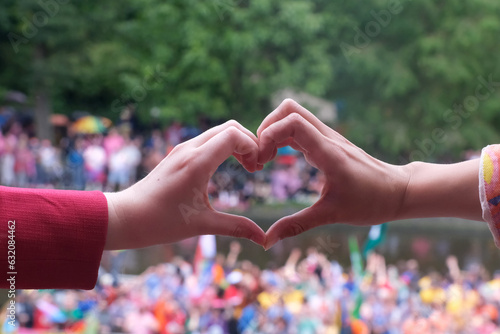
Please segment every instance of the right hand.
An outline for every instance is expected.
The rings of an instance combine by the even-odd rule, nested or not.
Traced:
[[[278,220],[267,232],[265,248],[269,248],[281,239],[294,236],[317,226],[335,223],[345,223],[357,225],[375,225],[392,220],[396,217],[403,202],[407,185],[409,181],[409,172],[403,167],[388,164],[372,157],[316,118],[313,114],[292,100],[287,99],[278,108],[265,118],[257,132],[259,140],[259,164],[264,164],[275,158],[278,147],[289,146],[303,153],[308,163],[322,171],[327,178],[319,200],[312,206],[292,215]]]

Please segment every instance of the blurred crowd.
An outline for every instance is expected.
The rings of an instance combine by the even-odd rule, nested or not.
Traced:
[[[206,127],[193,127],[174,122],[164,129],[157,128],[148,132],[135,131],[129,123],[123,123],[108,129],[104,133],[82,134],[69,131],[57,140],[57,145],[48,140],[41,140],[31,134],[18,122],[14,121],[0,127],[0,185],[22,187],[115,191],[126,188],[149,173],[176,145],[200,134]],[[301,155],[291,149],[283,148],[274,164],[263,171],[252,174],[248,173],[234,159],[230,159],[220,166],[213,178],[208,189],[214,205],[217,209],[245,210],[253,202],[281,202],[291,200],[308,203],[314,202],[322,187],[322,174],[307,164]]]
[[[179,256],[170,262],[151,267],[139,276],[123,276],[117,285],[106,272],[100,276],[96,288],[90,291],[60,290],[22,291],[16,298],[18,324],[24,329],[94,333],[209,333],[214,334],[257,333],[282,334],[286,333],[309,334],[359,333],[396,334],[427,333],[475,333],[484,334],[499,333],[500,272],[491,276],[478,264],[465,269],[459,268],[456,258],[450,257],[446,261],[447,272],[421,272],[415,260],[402,261],[394,265],[386,265],[385,258],[372,252],[368,257],[362,277],[356,278],[349,268],[345,268],[314,248],[310,248],[303,254],[297,249],[293,250],[284,266],[262,269],[245,260],[237,260],[242,246],[234,241],[227,255],[218,254],[212,258],[188,262]]]
[[[233,241],[228,254],[187,260],[181,257],[150,268],[138,276],[117,275],[124,252],[115,252],[109,274],[102,268],[97,286],[92,291],[70,290],[20,290],[16,296],[16,315],[19,332],[134,333],[208,333],[212,334],[255,333],[341,334],[348,333],[402,334],[423,333],[500,333],[500,271],[490,275],[480,264],[471,264],[461,269],[456,258],[450,256],[446,262],[446,272],[421,271],[416,260],[401,261],[387,266],[383,256],[373,253],[369,255],[361,277],[348,268],[328,259],[327,255],[311,247],[303,254],[298,248],[292,251],[285,265],[280,267],[272,265],[263,270],[248,260],[238,260],[242,245]],[[20,122],[0,118],[0,185],[26,187],[112,191],[124,189],[146,175],[177,145],[198,135],[209,127],[203,125],[192,127],[175,122],[164,128],[157,127],[149,131],[139,131],[129,122],[120,123],[101,132],[82,134],[69,129],[54,142],[39,139]],[[320,193],[324,182],[323,174],[308,164],[301,155],[289,148],[282,148],[273,164],[256,173],[248,173],[232,158],[220,166],[209,183],[208,190],[213,206],[220,210],[245,210],[253,204],[268,204],[293,201],[305,204],[314,203]],[[4,332],[13,329],[5,325]]]

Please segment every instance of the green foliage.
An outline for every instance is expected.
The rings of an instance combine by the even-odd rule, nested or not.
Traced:
[[[0,7],[0,92],[12,89],[23,91],[34,101],[36,90],[42,86],[48,89],[54,112],[70,113],[74,110],[86,110],[116,119],[122,107],[128,103],[135,103],[142,119],[148,121],[150,108],[159,108],[161,120],[165,122],[175,119],[194,124],[202,114],[217,119],[235,118],[253,130],[272,108],[270,101],[273,93],[287,87],[333,101],[342,101],[341,119],[343,134],[371,153],[398,163],[414,158],[429,160],[458,158],[464,149],[478,149],[489,143],[499,142],[500,111],[499,86],[482,87],[480,92],[489,95],[467,109],[457,109],[454,105],[472,102],[479,84],[491,76],[494,83],[500,80],[496,51],[500,32],[500,2],[492,0],[397,1],[375,0],[359,1],[295,0],[280,2],[268,0],[170,0],[126,0],[115,2],[93,0],[77,2],[50,0],[3,0]],[[56,13],[37,26],[35,16],[45,12],[41,4],[58,4]],[[12,47],[12,32],[23,41]],[[37,32],[26,37],[31,25]]]

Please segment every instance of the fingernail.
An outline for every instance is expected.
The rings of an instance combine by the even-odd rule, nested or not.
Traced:
[[[268,244],[264,247],[265,251],[267,251],[274,246],[274,243],[270,244]]]
[[[265,237],[259,238],[259,237],[255,235],[251,235],[251,236],[247,238],[254,243],[260,246],[263,246],[265,243]]]
[[[252,238],[250,239],[249,240],[257,245],[262,246],[263,244],[263,243],[258,241],[255,239]]]
[[[266,251],[270,249],[272,247],[279,241],[280,241],[280,239],[274,240],[266,240],[266,242],[264,248]]]

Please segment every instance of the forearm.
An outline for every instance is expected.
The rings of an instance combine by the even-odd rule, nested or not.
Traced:
[[[404,166],[409,175],[409,179],[402,206],[396,218],[401,219],[433,217],[454,217],[466,219],[482,221],[482,211],[479,196],[478,178],[479,172],[479,159],[476,159],[454,164],[435,164],[419,162],[414,162]]]

